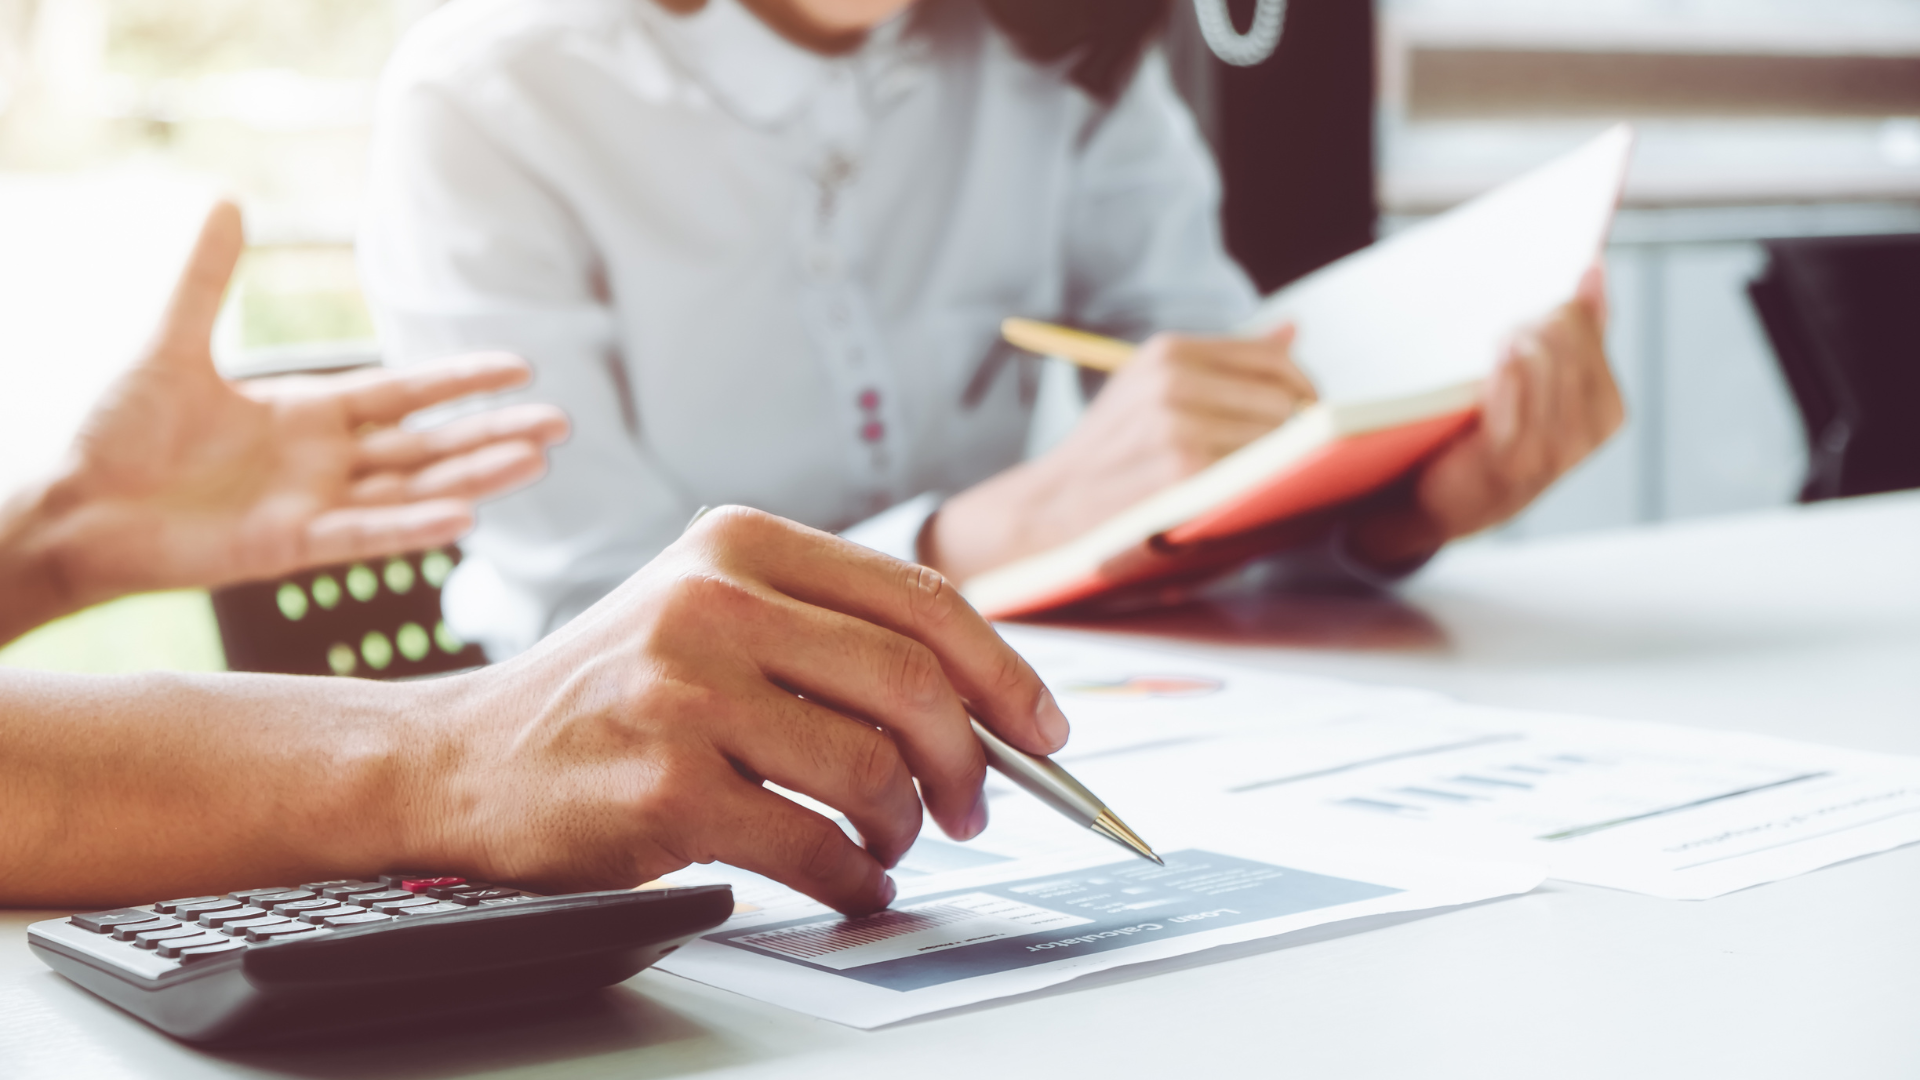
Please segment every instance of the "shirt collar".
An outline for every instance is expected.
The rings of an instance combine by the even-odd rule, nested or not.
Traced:
[[[911,8],[873,30],[860,48],[844,57],[828,57],[796,45],[781,36],[737,0],[708,0],[697,12],[680,16],[650,3],[643,3],[648,23],[674,61],[731,112],[750,124],[773,125],[793,118],[838,64],[873,73],[893,71],[918,59],[922,49],[902,48],[904,31],[913,14]]]

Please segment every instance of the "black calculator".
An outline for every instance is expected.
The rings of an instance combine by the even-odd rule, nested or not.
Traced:
[[[628,979],[700,933],[725,922],[734,909],[730,887],[720,886],[542,896],[451,876],[388,874],[375,879],[329,881],[191,897],[40,922],[29,926],[30,948],[54,970],[172,1036],[195,1043],[253,1042],[485,1010],[582,994]]]

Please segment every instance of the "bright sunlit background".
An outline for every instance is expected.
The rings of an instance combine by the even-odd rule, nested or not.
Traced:
[[[402,0],[0,0],[0,373],[0,485],[44,470],[90,399],[143,340],[201,210],[216,192],[236,194],[246,209],[252,245],[220,336],[223,360],[253,350],[306,342],[368,340],[373,332],[355,280],[351,251],[376,78],[397,37],[419,8]]]

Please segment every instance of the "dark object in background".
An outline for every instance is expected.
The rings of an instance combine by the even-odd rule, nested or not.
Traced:
[[[403,556],[320,568],[277,581],[242,584],[213,591],[212,599],[229,670],[316,675],[354,675],[376,679],[395,679],[448,672],[486,664],[483,651],[456,638],[441,619],[441,587],[460,557],[457,547],[451,547]]]
[[[1228,248],[1264,293],[1373,242],[1377,223],[1374,148],[1375,31],[1372,0],[1290,0],[1276,54],[1254,67],[1233,67],[1212,60],[1213,125],[1225,189],[1223,221]],[[1255,0],[1229,0],[1236,27],[1244,32],[1252,21]]]
[[[1800,496],[1802,502],[1920,487],[1920,250],[1920,234],[1774,240],[1763,242],[1770,258],[1764,272],[1749,284],[1749,295],[1767,331],[1801,414],[1808,442],[1809,471]]]

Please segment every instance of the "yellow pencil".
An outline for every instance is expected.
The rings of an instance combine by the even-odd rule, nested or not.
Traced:
[[[1020,318],[1006,318],[1001,325],[1002,335],[1008,342],[1021,349],[1043,356],[1059,356],[1083,367],[1109,372],[1118,370],[1130,361],[1136,347],[1129,342],[1035,320]]]

